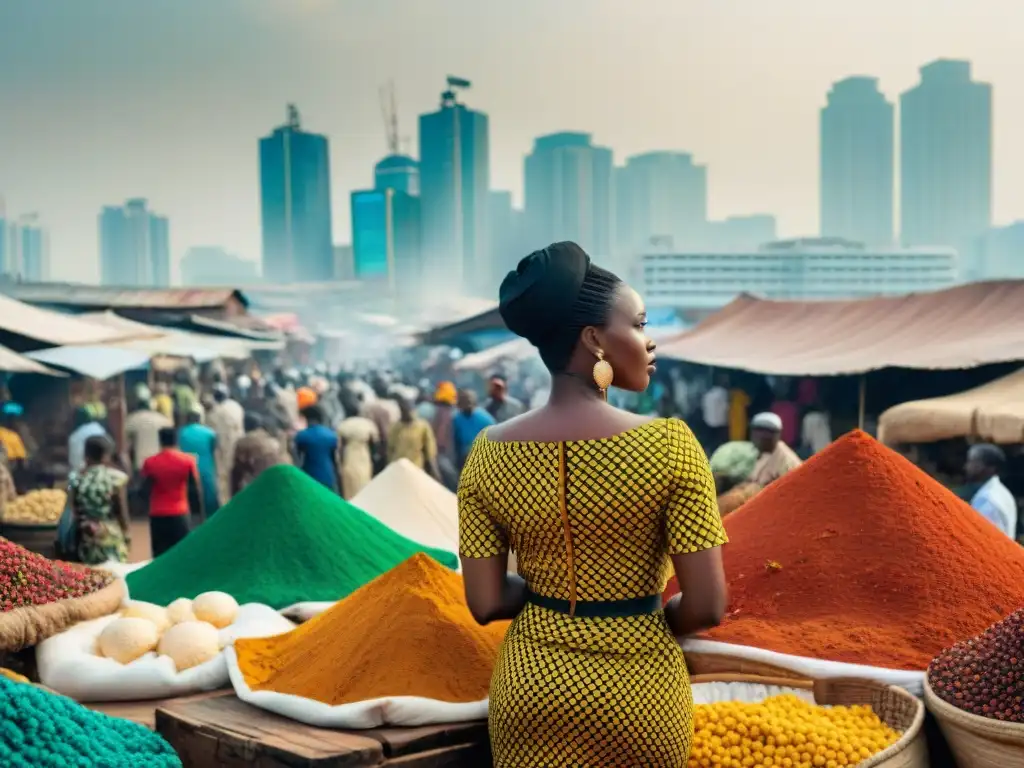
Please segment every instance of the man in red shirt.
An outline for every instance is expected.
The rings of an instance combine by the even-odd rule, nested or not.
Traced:
[[[152,556],[157,557],[186,537],[190,529],[190,515],[195,512],[203,519],[202,496],[199,490],[197,459],[177,449],[177,431],[173,428],[162,428],[159,432],[160,452],[145,461],[140,472],[143,478],[142,494],[148,499]]]

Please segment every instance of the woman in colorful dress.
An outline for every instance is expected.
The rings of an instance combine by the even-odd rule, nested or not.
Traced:
[[[97,565],[110,561],[127,562],[130,542],[130,526],[127,497],[127,474],[108,466],[114,451],[113,442],[103,434],[87,438],[85,445],[85,464],[83,470],[74,476],[69,485],[70,501],[78,529],[78,561],[88,565]]]
[[[462,474],[459,490],[460,547],[468,605],[479,623],[514,619],[498,659],[490,690],[489,725],[495,768],[646,766],[681,768],[687,764],[693,730],[691,689],[683,654],[676,639],[718,624],[726,608],[726,589],[720,549],[726,538],[716,505],[714,484],[705,454],[686,424],[679,420],[643,417],[613,408],[605,398],[609,384],[634,392],[644,392],[654,371],[654,343],[645,335],[646,313],[640,296],[614,275],[594,265],[578,245],[558,243],[525,258],[500,286],[500,313],[509,329],[533,342],[553,376],[550,400],[545,406],[488,429],[477,439]],[[660,596],[667,582],[669,559],[684,590],[663,608]],[[518,575],[505,573],[510,548],[518,557]]]

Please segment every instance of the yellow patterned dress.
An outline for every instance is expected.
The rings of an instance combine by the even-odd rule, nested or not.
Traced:
[[[555,443],[490,441],[485,433],[477,440],[463,472],[459,490],[460,548],[463,557],[486,558],[514,549],[520,573],[534,596],[509,630],[492,679],[489,722],[495,768],[625,768],[629,766],[685,766],[692,736],[692,700],[684,658],[660,610],[621,616],[586,617],[588,606],[623,606],[642,599],[647,605],[664,590],[670,563],[666,554],[698,552],[727,541],[716,506],[714,485],[705,454],[684,422],[661,418],[607,439]],[[573,613],[548,607],[547,603],[566,604]]]

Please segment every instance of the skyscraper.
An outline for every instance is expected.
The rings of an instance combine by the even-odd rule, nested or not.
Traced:
[[[846,78],[834,84],[820,113],[820,233],[826,237],[838,237],[874,245],[889,245],[893,241],[894,167],[894,107],[879,90],[877,78],[859,76]]]
[[[598,259],[607,258],[611,252],[612,230],[612,182],[613,164],[612,149],[594,146],[589,133],[562,132],[536,138],[532,153],[525,159],[525,208],[528,231],[534,247],[541,247],[555,241],[573,240]]]
[[[393,189],[411,195],[419,195],[419,164],[413,159],[405,155],[393,154],[386,157],[376,164],[374,170],[374,188],[378,190]]]
[[[42,282],[50,279],[49,234],[39,221],[38,214],[29,214],[21,217],[13,229],[14,246],[13,250],[15,259],[18,263],[17,272],[23,280],[31,282]]]
[[[352,248],[354,278],[360,280],[385,282],[391,290],[407,295],[419,290],[421,277],[420,220],[420,198],[391,188],[381,190],[356,191],[351,194],[351,212],[353,243]]]
[[[249,285],[259,282],[257,262],[238,257],[219,246],[195,246],[189,249],[181,261],[181,283],[186,286],[240,286]]]
[[[324,136],[302,131],[298,110],[290,104],[287,111],[287,123],[259,141],[262,233],[263,246],[262,267],[264,279],[276,283],[308,282],[332,279],[333,273],[333,250],[328,139]]]
[[[107,285],[165,287],[170,285],[169,226],[167,219],[150,211],[144,198],[135,198],[127,201],[123,207],[112,206],[104,207],[99,216],[101,283]]]
[[[523,211],[514,207],[511,192],[505,191],[491,191],[489,195],[489,222],[491,241],[490,251],[494,276],[499,284],[507,272],[516,268],[518,262],[532,250],[529,238],[525,230],[525,215]]]
[[[901,240],[908,245],[941,245],[964,248],[987,230],[991,223],[992,171],[992,85],[972,80],[970,61],[937,60],[920,68],[921,82],[901,95]]]
[[[617,170],[615,180],[616,220],[619,226],[615,236],[619,251],[628,254],[640,253],[650,247],[652,238],[669,238],[675,248],[698,248],[707,223],[707,171],[705,166],[695,164],[691,155],[685,152],[657,151],[629,157],[622,168]]]
[[[456,89],[468,87],[468,81],[450,77],[438,111],[419,116],[421,218],[423,278],[427,286],[459,290],[471,294],[489,293],[492,289],[487,218],[490,177],[489,156],[489,125],[487,115],[470,109],[457,100]]]

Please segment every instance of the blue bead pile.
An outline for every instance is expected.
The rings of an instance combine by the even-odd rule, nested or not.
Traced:
[[[68,698],[47,692],[32,685],[14,682],[0,675],[0,767],[12,768],[181,768],[182,763],[171,747],[162,737],[140,725],[92,711]]]

